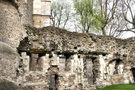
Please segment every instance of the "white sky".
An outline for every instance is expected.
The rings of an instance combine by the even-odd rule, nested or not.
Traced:
[[[122,38],[125,39],[131,37],[135,37],[135,33],[130,32],[126,32],[123,36]]]

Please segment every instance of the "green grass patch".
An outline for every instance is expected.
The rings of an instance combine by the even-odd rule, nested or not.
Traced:
[[[95,90],[135,90],[135,84],[121,84],[117,85],[113,85],[102,88],[98,89]]]

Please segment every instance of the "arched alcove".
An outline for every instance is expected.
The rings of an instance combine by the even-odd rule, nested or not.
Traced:
[[[121,68],[122,70],[121,64],[122,66],[122,61],[123,60],[119,59],[114,60],[116,61],[115,65],[115,69],[114,74],[122,74]]]
[[[134,66],[131,68],[134,80],[134,84],[135,82],[135,66]]]
[[[108,64],[107,67],[107,71],[109,75],[122,74],[123,72],[123,67],[124,65],[122,60],[120,59],[113,59],[115,60],[111,60]]]
[[[30,70],[33,71],[43,71],[43,58],[41,57],[45,56],[45,55],[44,51],[43,53],[37,53],[39,54],[31,53],[30,56]]]

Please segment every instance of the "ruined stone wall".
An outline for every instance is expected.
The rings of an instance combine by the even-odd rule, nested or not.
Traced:
[[[53,27],[47,27],[39,29],[28,26],[24,28],[23,24],[32,24],[31,14],[32,6],[31,8],[32,0],[0,0],[0,59],[0,79],[6,79],[9,81],[13,82],[18,85],[25,86],[30,86],[32,90],[74,90],[94,90],[92,89],[103,87],[107,85],[133,83],[135,79],[133,78],[132,68],[135,64],[135,41],[134,43],[135,38],[131,38],[123,40],[108,36],[97,36],[93,34],[88,34],[73,32],[69,32],[65,30],[59,28]],[[17,47],[18,53],[16,50]],[[27,37],[26,35],[27,31]]]
[[[69,32],[65,30],[54,27],[47,27],[40,29],[30,27],[26,27],[28,31],[27,30],[28,37],[25,38],[21,43],[18,50],[19,50],[21,57],[26,59],[22,59],[22,66],[24,69],[24,75],[21,75],[26,78],[22,80],[23,85],[29,85],[34,87],[34,85],[39,85],[40,89],[46,88],[46,90],[54,88],[55,89],[62,90],[66,89],[71,90],[88,90],[103,87],[107,85],[118,84],[134,83],[134,78],[131,70],[134,65],[135,65],[134,54],[135,54],[134,49],[134,38],[131,38],[126,40],[118,39],[108,36],[97,36],[93,34],[88,34],[72,32]]]
[[[41,29],[33,28],[27,28],[28,30],[28,32],[27,32],[29,36],[27,39],[29,40],[29,43],[27,47],[26,46],[22,46],[23,50],[32,49],[42,49],[46,51],[51,51],[53,50],[57,52],[67,52],[67,51],[71,53],[82,53],[80,52],[87,53],[93,53],[98,54],[102,53],[107,54],[117,54],[117,53],[121,55],[128,54],[128,55],[132,55],[131,52],[133,53],[135,48],[134,47],[134,38],[126,39],[128,40],[117,39],[113,37],[107,36],[106,37],[102,36],[97,36],[93,34],[88,34],[73,32],[69,32],[65,30],[54,27],[46,27]]]

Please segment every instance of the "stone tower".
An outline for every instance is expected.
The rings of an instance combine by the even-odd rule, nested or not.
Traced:
[[[34,27],[40,28],[43,27],[51,25],[50,24],[50,18],[51,4],[51,0],[33,0],[33,19]]]

